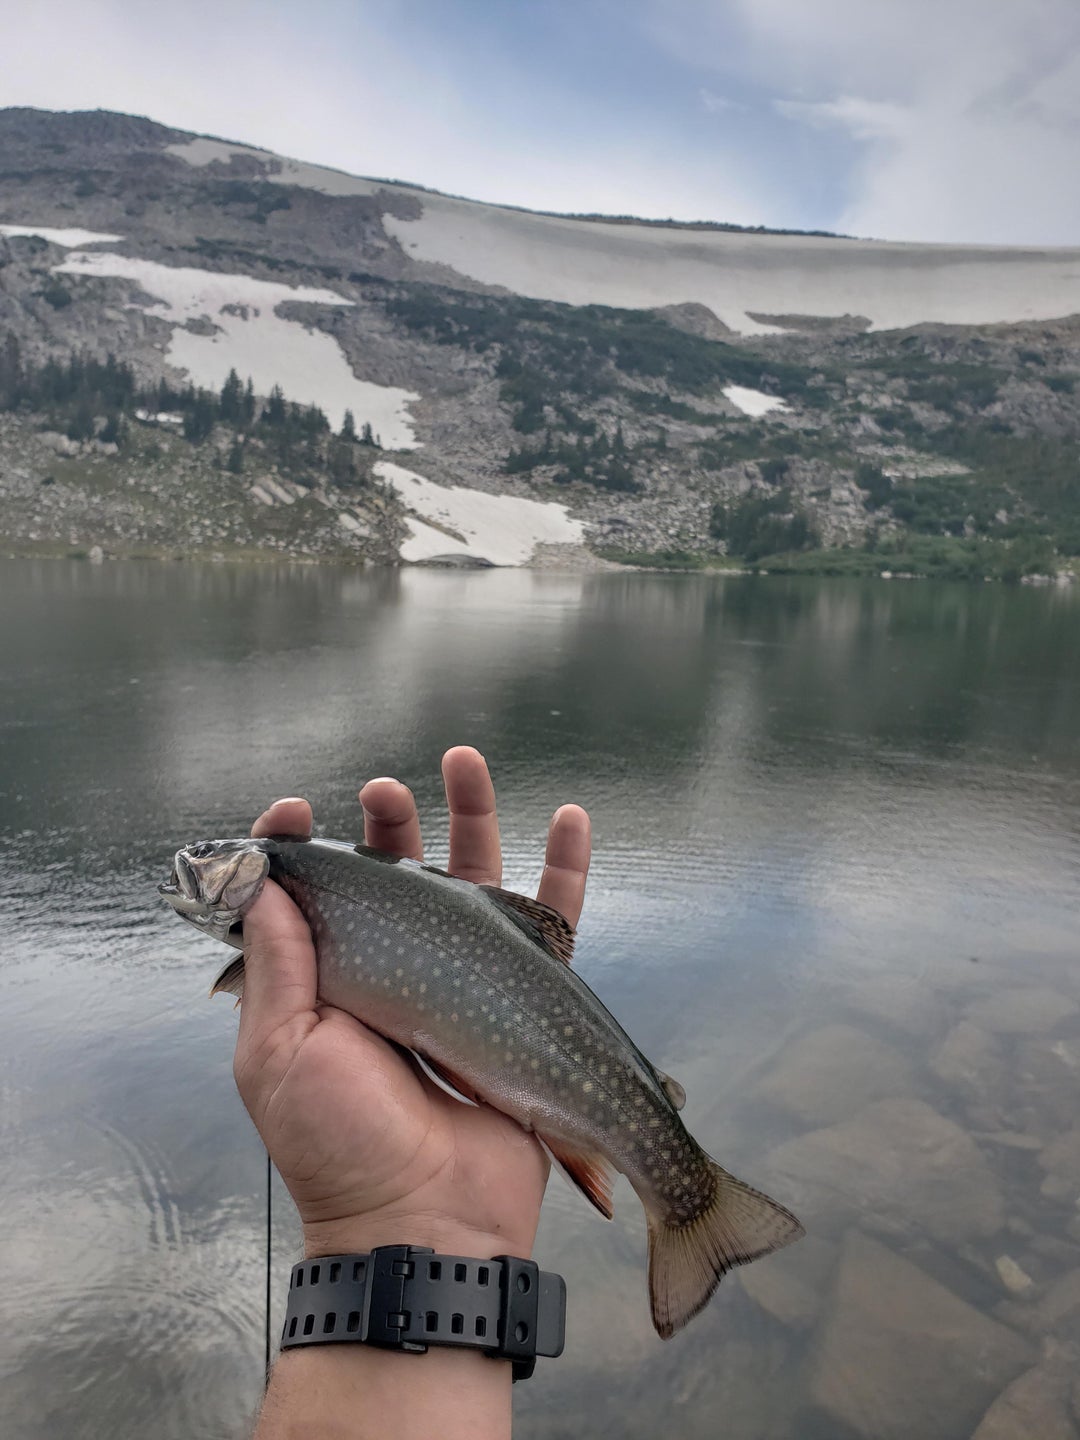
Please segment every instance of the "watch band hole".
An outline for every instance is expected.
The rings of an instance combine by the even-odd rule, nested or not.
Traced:
[[[309,1314],[305,1318],[302,1333],[306,1336],[313,1333],[314,1325],[314,1315]]]
[[[330,1265],[329,1282],[336,1283],[340,1280],[341,1270],[341,1266],[340,1262],[335,1262]]]
[[[489,1270],[487,1266],[479,1266],[477,1273],[477,1283],[482,1286],[488,1285],[489,1281]]]
[[[325,1316],[323,1326],[323,1334],[329,1334],[333,1333],[336,1325],[336,1312],[328,1312]]]
[[[467,1275],[467,1267],[462,1262],[454,1265],[454,1280],[457,1282],[465,1282]]]
[[[353,1268],[353,1283],[358,1282],[364,1274],[366,1261],[362,1260],[354,1261]]]
[[[288,1335],[290,1339],[295,1336],[298,1322],[297,1317],[294,1316],[290,1321],[288,1329]]]
[[[360,1312],[353,1311],[348,1314],[346,1327],[347,1333],[354,1333],[358,1331],[360,1326]]]
[[[310,1284],[314,1285],[319,1283],[321,1268],[319,1265],[313,1265],[310,1270]]]
[[[428,1280],[437,1281],[441,1279],[441,1262],[435,1261],[428,1263]]]
[[[464,1328],[464,1319],[463,1315],[459,1313],[454,1313],[451,1318],[451,1333],[458,1335],[463,1334]]]
[[[293,1280],[294,1286],[298,1288],[303,1286],[304,1282],[304,1271],[302,1267],[297,1267],[294,1273],[294,1278]]]
[[[519,1344],[527,1340],[529,1332],[529,1326],[524,1322],[518,1322],[515,1328],[515,1338]]]
[[[433,1332],[437,1330],[438,1326],[438,1312],[427,1312],[425,1315],[425,1330],[428,1332]]]
[[[531,1281],[528,1274],[522,1272],[517,1275],[516,1282],[516,1287],[520,1294],[524,1294],[528,1293],[531,1287]]]
[[[477,1316],[475,1320],[475,1335],[480,1338],[485,1337],[487,1325],[485,1316]]]

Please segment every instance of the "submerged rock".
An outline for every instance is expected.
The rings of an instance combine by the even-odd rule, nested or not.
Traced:
[[[995,1262],[995,1266],[1002,1283],[1009,1292],[1016,1295],[1021,1295],[1031,1290],[1034,1283],[1030,1275],[1025,1272],[1017,1262],[1007,1255],[1000,1255]]]
[[[828,1228],[844,1227],[856,1216],[864,1226],[884,1235],[924,1234],[950,1245],[996,1233],[1004,1222],[1004,1212],[999,1186],[986,1160],[974,1141],[957,1125],[920,1100],[905,1098],[869,1104],[850,1120],[794,1138],[776,1147],[766,1158],[767,1187],[797,1213],[804,1222]]]
[[[847,1024],[834,1024],[809,1033],[788,1044],[754,1090],[756,1095],[807,1124],[826,1125],[849,1117],[868,1102],[906,1093],[912,1087],[913,1067],[893,1047]]]
[[[936,1035],[941,1025],[943,1008],[940,995],[928,986],[903,976],[888,973],[872,976],[849,987],[843,997],[845,1005],[849,1008],[883,1022],[896,1030],[915,1037],[925,1044],[926,1037]]]
[[[1080,1197],[1080,1126],[1062,1134],[1045,1146],[1039,1156],[1039,1164],[1048,1174],[1048,1180],[1056,1182],[1062,1193],[1054,1198],[1063,1198],[1073,1191]]]
[[[816,1321],[829,1289],[830,1275],[836,1259],[837,1247],[817,1236],[810,1235],[772,1262],[752,1265],[738,1271],[743,1289],[761,1308],[785,1325],[798,1329],[808,1328]]]
[[[1077,1432],[1069,1414],[1069,1394],[1071,1375],[1076,1360],[1070,1355],[1059,1355],[1047,1360],[1019,1377],[1003,1391],[989,1408],[971,1440],[1077,1440]]]
[[[945,1083],[967,1095],[981,1098],[998,1089],[1002,1067],[999,1046],[987,1032],[967,1020],[960,1022],[951,1029],[930,1062],[930,1068]]]
[[[834,1420],[867,1440],[953,1440],[972,1431],[1000,1390],[1036,1360],[1033,1347],[1014,1332],[975,1309],[916,1266],[870,1238],[851,1231],[844,1246],[828,1316],[811,1362],[810,1388],[814,1402]]]
[[[1048,1033],[1075,1014],[1080,1007],[1065,995],[1048,987],[1026,987],[1005,989],[976,1002],[967,1010],[968,1018],[985,1030],[998,1034],[1011,1035]]]

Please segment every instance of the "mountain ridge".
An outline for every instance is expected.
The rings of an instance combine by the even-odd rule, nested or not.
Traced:
[[[431,509],[430,480],[453,490],[447,511],[479,513],[464,492],[554,507],[594,551],[718,564],[741,535],[742,559],[764,564],[760,545],[800,536],[871,557],[899,536],[925,536],[949,547],[1026,544],[1039,561],[1067,568],[1080,518],[1074,473],[1079,424],[1080,339],[1067,316],[1080,310],[1080,251],[901,245],[828,236],[545,215],[367,179],[114,112],[48,112],[0,110],[0,342],[12,335],[26,367],[80,353],[126,359],[141,382],[186,381],[219,394],[231,363],[243,380],[263,366],[262,398],[277,383],[302,407],[328,405],[337,431],[347,400],[397,447],[364,471],[373,486],[381,464],[418,477],[404,482]],[[227,482],[246,496],[243,532],[219,524],[218,549],[257,552],[270,515],[265,480],[293,482],[258,434],[238,434],[221,421],[186,456],[201,475],[200,504],[212,507],[225,459],[239,443],[251,467]],[[376,543],[342,520],[365,506],[328,483],[293,497],[290,513],[317,506],[336,518],[314,553],[389,561],[407,551],[408,505],[387,486],[377,501],[401,513]],[[21,446],[0,440],[0,480],[7,547],[46,543],[28,495],[16,503],[8,480]],[[5,433],[56,434],[73,444],[70,416],[31,414],[18,399],[6,409]],[[77,545],[127,551],[143,542],[120,525],[83,520]],[[109,240],[54,243],[4,229],[95,232]],[[139,488],[135,453],[107,458]],[[1047,483],[1023,475],[1042,443]],[[417,510],[414,526],[465,532]],[[986,313],[978,324],[945,322],[935,315]],[[74,529],[53,518],[54,543],[70,543]],[[928,317],[892,329],[884,322],[921,313]],[[487,559],[465,536],[464,558]],[[1053,313],[1009,319],[1025,307]]]

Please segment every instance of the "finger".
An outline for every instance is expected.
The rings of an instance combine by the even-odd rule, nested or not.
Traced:
[[[273,802],[270,807],[259,816],[252,826],[251,835],[255,837],[282,836],[310,837],[312,826],[312,812],[309,803],[302,798],[291,797]]]
[[[537,895],[539,900],[560,912],[572,926],[576,926],[582,909],[591,854],[591,825],[587,812],[579,806],[568,803],[555,812],[549,830],[544,869]]]
[[[494,790],[485,758],[472,747],[459,746],[448,750],[443,758],[442,771],[450,815],[449,836],[449,872],[476,883],[500,885],[502,872],[501,851]]]
[[[366,844],[389,853],[419,860],[423,860],[423,850],[418,816],[412,792],[398,780],[383,777],[369,781],[358,794],[364,810],[364,831]]]
[[[238,1048],[260,1050],[262,1039],[301,1019],[309,1025],[316,1021],[317,970],[314,947],[307,922],[290,898],[270,880],[244,916],[245,975]]]

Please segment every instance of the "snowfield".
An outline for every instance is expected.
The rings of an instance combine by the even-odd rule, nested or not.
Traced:
[[[502,566],[517,566],[529,563],[537,544],[583,544],[584,524],[570,517],[564,505],[516,497],[492,495],[464,487],[442,487],[392,462],[384,461],[375,465],[376,474],[393,485],[404,504],[424,518],[408,520],[412,535],[401,545],[401,559],[415,562],[449,555],[462,556]],[[426,521],[433,521],[463,538],[458,539]]]
[[[447,265],[462,275],[530,297],[570,303],[646,309],[687,302],[703,303],[734,331],[744,334],[773,333],[778,327],[753,315],[864,316],[874,329],[901,328],[925,322],[976,324],[1057,318],[1080,311],[1080,249],[1016,249],[892,243],[794,236],[682,230],[562,219],[411,191],[424,210],[417,221],[384,216],[383,225],[413,259]]]
[[[457,199],[413,187],[394,185],[394,191],[415,198],[423,209],[419,220],[383,216],[385,230],[413,259],[446,265],[462,275],[533,298],[643,310],[695,301],[705,305],[734,331],[743,334],[775,333],[782,328],[762,316],[865,317],[874,329],[901,328],[921,323],[987,324],[1058,318],[1080,312],[1080,250],[937,245],[684,229],[575,220]],[[242,155],[260,161],[265,179],[340,195],[373,194],[385,183],[281,157],[252,147],[202,137],[165,149],[195,166]]]
[[[786,409],[786,402],[779,398],[751,388],[734,385],[723,387],[722,393],[728,400],[744,413],[754,417],[759,417],[772,411]]]
[[[352,409],[358,429],[366,420],[387,449],[414,448],[417,444],[406,406],[416,393],[361,381],[354,376],[336,339],[276,314],[276,307],[286,302],[350,307],[353,302],[333,291],[268,282],[241,275],[170,266],[113,253],[75,251],[55,271],[63,273],[133,280],[153,300],[137,302],[150,313],[159,314],[175,326],[166,354],[170,364],[187,371],[195,385],[219,390],[233,368],[244,381],[250,376],[257,394],[265,397],[276,384],[291,402],[320,405],[335,430],[341,427],[345,410]],[[192,322],[207,321],[215,328],[210,335],[185,328]]]
[[[378,182],[349,175],[344,172],[279,156],[271,152],[248,146],[202,137],[187,143],[166,146],[165,150],[194,166],[203,166],[216,162],[228,164],[233,154],[251,158],[263,163],[265,180],[316,190],[326,194],[342,196],[371,194],[384,187]]]
[[[67,248],[78,247],[98,243],[118,243],[125,237],[119,235],[102,233],[76,228],[56,228],[8,225],[0,225],[0,236],[13,238],[17,237],[32,236],[43,238],[50,243]]]

